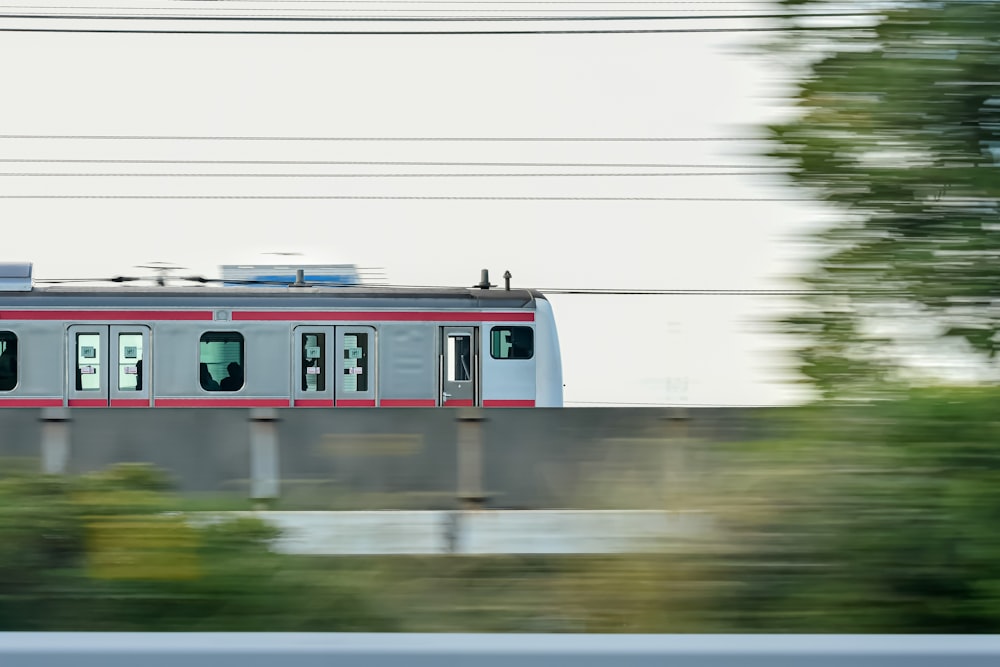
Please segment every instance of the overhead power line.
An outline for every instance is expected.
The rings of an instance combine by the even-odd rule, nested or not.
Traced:
[[[897,293],[881,292],[871,292],[825,291],[765,289],[756,290],[748,289],[655,289],[615,290],[565,289],[553,288],[555,289],[538,288],[539,292],[552,295],[626,296],[771,296],[775,297],[784,296],[788,297],[805,296],[901,296]]]
[[[780,166],[738,164],[656,163],[530,162],[459,162],[437,161],[340,161],[318,160],[232,160],[198,159],[187,160],[127,159],[100,158],[94,159],[35,158],[0,158],[0,163],[95,164],[185,164],[212,165],[234,165],[359,166],[462,166],[485,167],[515,167],[610,168],[684,168],[707,169],[778,169]]]
[[[517,289],[530,289],[549,295],[632,296],[700,296],[777,297],[834,296],[893,298],[915,298],[912,293],[896,288],[726,288],[579,288],[557,287],[518,287]],[[346,291],[364,290],[374,288],[405,290],[480,289],[478,285],[438,285],[394,284],[380,283],[335,285],[336,289]],[[172,275],[168,278],[173,281],[212,284],[270,285],[287,287],[288,280],[208,278],[198,275]],[[119,283],[157,280],[156,276],[134,277],[117,276],[109,278],[63,278],[35,279],[37,283],[53,284],[72,283]],[[996,298],[990,294],[979,297],[962,296],[963,303],[975,302],[996,303]],[[364,275],[378,277],[385,271],[379,267],[365,267],[358,270]],[[161,270],[166,267],[152,266],[137,267]],[[306,280],[306,285],[323,286],[323,283],[312,283]],[[180,270],[184,267],[171,266],[169,270]]]
[[[708,137],[704,136],[688,137],[484,137],[430,137],[426,136],[392,137],[311,136],[217,135],[114,135],[0,134],[0,139],[17,140],[158,140],[197,141],[272,141],[317,142],[321,141],[340,142],[670,142],[755,141],[763,138],[728,136]]]
[[[485,5],[489,6],[502,5],[605,5],[612,4],[647,5],[747,5],[760,4],[773,5],[773,0],[622,0],[618,3],[607,0],[430,0],[428,4],[453,5]],[[213,0],[220,3],[235,2],[242,4],[321,4],[340,5],[345,4],[360,5],[413,4],[407,0]]]
[[[221,22],[294,22],[298,23],[407,22],[435,23],[444,22],[614,22],[685,21],[752,20],[810,18],[858,18],[880,16],[872,12],[817,12],[796,14],[785,13],[678,15],[652,15],[648,14],[620,15],[521,16],[348,16],[287,16],[283,15],[265,16],[156,14],[26,13],[0,13],[0,19],[19,20],[146,21]]]
[[[710,288],[694,289],[640,289],[606,289],[541,287],[533,289],[546,295],[561,296],[583,295],[588,296],[682,296],[709,297],[795,297],[830,296],[869,298],[914,298],[913,294],[897,289],[807,289],[803,288],[741,289],[714,289]],[[997,299],[989,294],[980,297],[962,296],[966,303],[996,303]],[[454,288],[454,286],[442,286],[382,285],[386,287],[408,289],[435,289]],[[360,289],[366,285],[358,285]]]
[[[493,14],[522,12],[545,13],[557,12],[579,14],[587,12],[602,13],[669,12],[673,14],[695,13],[730,14],[737,12],[759,12],[761,4],[773,7],[774,3],[769,1],[720,3],[716,2],[633,2],[559,3],[545,2],[497,3],[462,3],[428,2],[429,5],[446,5],[445,9],[421,7],[411,2],[383,2],[310,3],[306,2],[285,3],[264,1],[256,4],[266,4],[279,5],[274,7],[241,7],[237,9],[225,7],[221,0],[212,0],[212,6],[204,6],[198,11],[221,12],[258,12],[279,11],[283,14],[290,12],[330,13],[335,12],[374,12],[383,13],[400,12],[430,14],[452,12],[468,13],[477,12]],[[92,12],[115,11],[134,11],[135,7],[113,6],[50,5],[4,5],[2,10],[23,10],[36,13],[51,10],[75,10]],[[159,7],[145,6],[140,8],[159,11],[185,12],[189,9],[167,5]],[[286,4],[325,4],[325,7],[291,7]],[[728,4],[758,6],[745,8],[732,7],[712,8],[712,6]],[[598,5],[595,7],[577,7],[564,8],[557,5]],[[353,5],[371,5],[363,8],[342,7],[346,4]],[[253,4],[253,0],[243,0],[240,5]],[[502,7],[498,5],[517,5],[513,7]],[[644,5],[640,9],[633,5]],[[394,8],[387,5],[401,5]]]
[[[586,196],[448,196],[352,195],[133,195],[111,194],[107,195],[81,194],[60,195],[56,194],[22,195],[0,194],[0,199],[15,200],[212,200],[362,200],[457,201],[640,201],[650,202],[659,201],[718,202],[810,202],[814,200],[803,198],[763,197],[759,198],[749,197],[640,197],[610,196],[606,197]]]
[[[426,2],[414,2],[407,0],[214,0],[210,3],[204,1],[199,11],[307,11],[298,5],[313,5],[308,11],[386,11],[441,12],[445,11],[474,12],[558,11],[563,12],[626,12],[651,11],[727,13],[761,11],[761,7],[775,7],[773,0],[658,0],[649,1],[621,0],[523,0],[515,1],[495,0],[485,1],[463,0],[430,0]],[[79,10],[96,11],[137,9],[123,6],[57,5],[4,5],[4,10],[24,10],[34,12],[45,10]],[[171,2],[156,7],[151,4],[142,5],[141,9],[188,11]],[[237,9],[225,7],[235,2],[242,6]],[[272,5],[275,7],[247,7],[243,5]],[[441,6],[447,9],[428,9],[427,5]],[[819,11],[854,11],[846,9],[828,9]]]
[[[742,296],[796,297],[807,296],[851,296],[906,297],[910,295],[897,289],[824,289],[785,288],[756,289],[738,288],[733,289],[719,288],[637,288],[633,289],[623,288],[567,288],[563,287],[537,288],[520,287],[514,289],[530,289],[549,295],[632,296]],[[200,276],[171,275],[170,280],[183,282],[231,284],[288,286],[288,282],[279,280],[208,278]],[[406,290],[464,289],[460,285],[370,284],[336,285],[336,289],[345,291],[369,289],[373,287]],[[111,278],[64,278],[36,279],[35,282],[45,284],[110,282],[117,283],[155,280],[155,277],[131,277],[118,276]],[[376,267],[358,269],[364,274],[379,277],[384,269]],[[463,286],[471,289],[476,286]]]
[[[139,172],[113,173],[76,172],[72,173],[40,172],[0,172],[0,177],[15,177],[36,178],[43,177],[88,178],[122,178],[143,177],[166,178],[286,178],[304,179],[313,178],[484,178],[500,177],[507,178],[567,177],[673,177],[775,175],[774,171],[755,172],[751,171],[732,172],[615,172],[593,173],[570,172],[562,173],[370,173],[180,173],[143,173]]]
[[[786,202],[821,203],[825,200],[805,197],[720,197],[698,196],[541,196],[522,195],[508,196],[474,195],[465,196],[385,195],[266,195],[220,194],[182,195],[160,194],[11,194],[0,193],[0,199],[11,200],[290,200],[359,200],[442,201],[538,201],[673,202],[716,202],[721,203]],[[859,200],[857,204],[872,206],[905,205],[933,206],[941,208],[956,206],[996,209],[1000,204],[997,200],[973,198],[955,198],[936,200]]]
[[[204,14],[210,18],[236,14],[236,12],[281,12],[283,16],[291,12],[311,14],[357,14],[361,13],[384,14],[394,13],[410,15],[415,14],[477,14],[482,17],[507,14],[556,14],[579,15],[583,12],[593,12],[597,15],[612,14],[633,14],[640,11],[669,11],[671,15],[703,13],[714,18],[740,18],[751,16],[753,12],[768,11],[757,8],[744,9],[728,7],[715,9],[709,7],[683,8],[672,7],[632,9],[619,6],[591,8],[560,8],[546,7],[541,9],[528,7],[504,8],[451,8],[429,9],[407,5],[403,7],[392,8],[374,7],[367,8],[293,7],[242,7],[238,9],[222,7],[205,7],[203,11],[218,12],[218,14]],[[34,12],[46,10],[126,11],[134,9],[128,7],[88,6],[41,6],[13,5],[2,9],[22,9]],[[177,12],[179,16],[186,10],[174,7],[159,7],[157,11]],[[836,16],[851,16],[857,13],[846,10]],[[766,16],[783,16],[787,14],[770,13]],[[796,14],[793,16],[811,16],[815,14]],[[744,14],[733,14],[733,12],[747,12]],[[172,16],[175,14],[166,14],[162,16]],[[547,3],[530,3],[542,5]]]
[[[859,30],[860,26],[797,26],[786,25],[771,27],[715,27],[697,28],[601,29],[532,29],[510,30],[491,29],[469,30],[272,30],[213,30],[105,28],[64,28],[0,27],[0,32],[22,33],[133,34],[192,35],[276,36],[438,36],[443,35],[466,36],[485,35],[500,36],[549,35],[643,34],[750,33],[849,30]]]

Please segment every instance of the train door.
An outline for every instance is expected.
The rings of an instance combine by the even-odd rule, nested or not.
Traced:
[[[295,362],[294,405],[300,407],[374,407],[376,398],[374,351],[375,347],[375,328],[365,326],[298,326],[293,329],[293,345]]]
[[[439,405],[453,407],[478,406],[480,402],[479,389],[479,327],[441,327],[441,346],[439,358]]]
[[[151,369],[149,364],[151,335],[149,327],[142,325],[127,325],[81,324],[68,327],[67,350],[66,394],[69,407],[151,407]]]

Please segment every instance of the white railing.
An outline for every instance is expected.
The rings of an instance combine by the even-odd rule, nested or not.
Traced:
[[[7,667],[266,667],[562,667],[851,667],[994,667],[1000,663],[1000,635],[610,635],[432,634],[96,633],[0,633],[0,665]]]

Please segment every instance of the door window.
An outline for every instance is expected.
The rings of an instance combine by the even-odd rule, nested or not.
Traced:
[[[302,372],[301,377],[301,389],[305,392],[326,392],[326,334],[318,333],[301,333],[301,346]]]
[[[99,391],[101,387],[101,356],[100,352],[101,342],[101,337],[99,333],[77,333],[76,338],[76,354],[77,358],[76,369],[76,389],[80,391]]]
[[[118,338],[119,371],[118,386],[119,391],[142,391],[143,342],[143,333],[119,333]]]
[[[471,377],[472,355],[471,336],[463,334],[459,335],[449,335],[447,341],[447,379],[451,382],[458,382],[469,381]]]
[[[343,334],[342,387],[344,393],[363,393],[369,390],[369,333],[352,332]]]

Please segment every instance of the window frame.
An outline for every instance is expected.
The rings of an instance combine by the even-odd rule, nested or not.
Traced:
[[[0,330],[0,336],[4,336],[6,345],[3,354],[7,354],[9,343],[13,342],[15,346],[15,350],[13,354],[12,374],[14,382],[10,388],[6,389],[0,388],[0,392],[12,392],[17,390],[20,380],[20,347],[18,335],[13,330]]]
[[[116,344],[117,365],[117,382],[115,391],[130,394],[134,393],[139,394],[143,392],[144,374],[147,365],[145,360],[146,350],[146,332],[137,330],[131,330],[124,326],[127,330],[114,332],[114,340],[109,342],[112,346]],[[125,355],[125,347],[122,339],[127,336],[140,338],[137,347],[137,356],[131,365]],[[122,382],[128,373],[125,369],[129,366],[134,366],[135,386],[131,387],[123,387]]]
[[[109,360],[104,359],[105,336],[102,330],[91,330],[87,331],[75,331],[73,337],[73,346],[75,353],[75,392],[97,392],[102,394],[105,399],[107,390],[105,386],[107,378]],[[84,387],[84,375],[94,375],[98,386]],[[83,347],[92,348],[94,353],[94,357],[85,357],[83,351]],[[91,337],[96,338],[96,345],[80,345],[85,336],[89,343]],[[91,369],[84,372],[84,368]]]
[[[503,361],[522,361],[534,359],[534,328],[521,325],[498,325],[490,328],[489,335],[489,340],[490,358]],[[512,336],[515,329],[523,329],[529,332],[530,336],[530,354],[527,356],[496,356],[494,346],[494,332],[506,330],[511,332]],[[514,349],[512,343],[511,350]]]
[[[246,375],[246,337],[243,332],[234,330],[208,330],[201,333],[198,340],[197,370],[199,387],[204,391],[214,393],[235,393],[243,390],[247,386]],[[220,388],[211,388],[205,387],[201,373],[201,363],[211,363],[202,360],[202,345],[206,343],[220,342],[224,344],[228,342],[237,342],[237,338],[239,343],[239,357],[238,361],[241,371],[241,383],[239,387],[234,389],[222,389],[222,382],[230,376],[218,380],[212,375],[212,380],[218,384]],[[229,336],[234,340],[204,340],[208,337],[222,337]]]
[[[299,337],[297,344],[298,364],[299,386],[296,390],[306,397],[323,396],[331,393],[329,387],[330,378],[328,377],[329,353],[329,344],[326,331],[308,330],[298,330],[294,331]],[[316,379],[317,389],[308,389],[307,353],[306,336],[314,336],[318,338],[316,347],[320,349],[319,362],[316,367],[320,369]]]
[[[336,346],[335,359],[337,367],[335,371],[336,382],[335,395],[340,398],[349,399],[361,398],[369,396],[374,397],[374,349],[376,332],[374,326],[366,325],[347,325],[336,329]],[[347,378],[350,374],[346,372],[353,367],[362,369],[356,375],[360,376],[355,380],[356,384],[363,384],[365,389],[349,388]],[[364,336],[364,344],[352,348],[348,348],[346,340],[348,336]],[[347,357],[347,349],[356,349],[363,350],[359,357]]]

